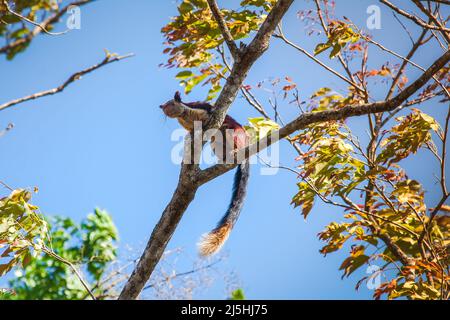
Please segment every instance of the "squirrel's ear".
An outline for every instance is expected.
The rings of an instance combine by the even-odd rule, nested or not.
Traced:
[[[181,102],[181,95],[179,91],[176,91],[176,92],[174,96],[174,100],[177,102]]]

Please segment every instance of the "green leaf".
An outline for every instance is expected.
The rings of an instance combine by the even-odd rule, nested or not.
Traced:
[[[189,70],[185,70],[187,71],[182,71],[180,72],[175,76],[177,80],[178,79],[181,80],[181,79],[185,79],[189,78],[193,76],[193,72]]]
[[[250,118],[248,119],[249,123],[249,125],[244,127],[246,130],[251,137],[252,142],[253,141],[257,141],[265,137],[271,132],[280,129],[279,125],[275,122],[271,120],[262,117],[258,117],[256,118]]]
[[[333,46],[333,50],[331,51],[330,56],[331,59],[338,55],[340,52],[342,48],[343,47],[339,44],[337,44]]]
[[[26,28],[23,28],[19,29],[13,32],[10,36],[12,38],[18,39],[19,38],[24,37],[22,36],[27,35],[30,31]]]
[[[243,291],[242,289],[238,289],[234,291],[231,294],[231,295],[230,299],[233,300],[245,300],[245,296]]]
[[[179,12],[183,15],[193,10],[194,8],[191,4],[185,1],[183,1],[178,8]]]
[[[86,274],[85,279],[97,283],[113,261],[116,260],[117,254],[116,241],[119,235],[110,215],[105,210],[95,209],[94,213],[90,214],[79,224],[68,218],[62,217],[55,217],[51,219],[51,225],[50,234],[43,239],[45,245],[53,250],[59,256],[80,266],[81,271]],[[8,296],[4,299],[83,299],[86,295],[86,291],[78,279],[67,265],[52,257],[36,250],[32,252],[28,247],[21,251],[13,251],[16,255],[20,253],[15,260],[4,266],[0,266],[5,272],[10,270],[14,265],[17,277],[9,281],[10,287],[16,292],[16,296]]]
[[[321,43],[317,45],[314,51],[314,55],[317,55],[325,51],[331,47],[331,44],[329,43]]]

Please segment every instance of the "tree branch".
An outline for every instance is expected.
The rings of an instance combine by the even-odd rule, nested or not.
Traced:
[[[214,18],[218,24],[221,31],[223,37],[227,45],[234,60],[238,61],[240,57],[240,52],[235,42],[220,10],[216,1],[217,0],[207,0],[210,10]]]
[[[92,299],[93,300],[97,300],[91,289],[89,287],[88,283],[86,282],[81,274],[74,265],[74,264],[58,255],[55,253],[50,249],[44,246],[43,251],[45,253],[53,258],[58,261],[66,265],[70,268],[71,268],[74,273],[81,283],[89,295]]]
[[[441,24],[432,13],[427,10],[418,0],[412,0],[421,11],[438,27],[439,27],[444,38],[446,39],[447,43],[450,43],[450,29],[445,28],[445,25]]]
[[[178,185],[172,198],[163,213],[158,223],[155,227],[140,260],[123,289],[119,297],[120,300],[136,299],[140,293],[153,272],[185,211],[193,199],[200,184],[198,179],[200,170],[197,164],[189,164],[190,162],[184,161],[182,165]],[[209,123],[205,127],[214,128],[219,128],[221,125],[230,106],[234,100],[249,70],[256,60],[267,50],[270,40],[277,25],[292,4],[293,0],[279,0],[275,5],[261,26],[255,37],[249,45],[241,54],[240,59],[234,63],[233,67],[224,87],[216,103],[216,107]],[[191,142],[187,139],[185,145],[187,149]]]
[[[165,279],[165,282],[168,282],[176,278],[182,277],[196,273],[205,270],[209,269],[216,265],[222,261],[222,259],[218,259],[213,262],[203,266],[196,268],[194,268],[188,271],[173,274],[169,276]],[[143,291],[154,287],[158,284],[157,283],[153,283],[148,285],[143,288]]]
[[[158,223],[155,227],[140,260],[121,293],[118,299],[136,299],[142,290],[160,259],[177,226],[189,204],[194,199],[196,192],[201,185],[234,168],[237,164],[220,164],[201,171],[197,164],[190,164],[185,160],[182,165],[178,185],[173,196],[163,213]],[[220,127],[230,106],[234,100],[248,72],[253,64],[268,48],[270,39],[277,25],[294,0],[279,0],[270,13],[255,37],[242,53],[240,58],[233,66],[231,72],[221,93],[216,102],[216,107],[205,127],[207,129]],[[344,119],[350,117],[393,110],[404,102],[422,87],[441,69],[450,61],[450,50],[443,55],[413,83],[392,99],[385,101],[353,106],[347,106],[338,110],[333,110],[304,114],[271,135],[278,139],[268,139],[266,147],[311,124],[321,122]],[[244,159],[260,151],[252,145],[238,151],[238,159]],[[189,147],[189,138],[186,142],[185,147]]]
[[[319,65],[345,82],[352,86],[357,90],[360,92],[364,92],[365,91],[356,84],[356,83],[342,75],[338,72],[324,63],[318,59],[313,55],[303,48],[295,44],[288,39],[287,39],[282,30],[280,26],[279,31],[279,32],[275,37],[280,39],[288,45],[299,51],[305,55]]]
[[[189,204],[193,200],[198,187],[195,177],[191,174],[188,167],[193,165],[183,164],[180,175],[178,185],[169,203],[164,210],[158,223],[155,227],[139,261],[121,292],[118,300],[125,300],[136,299],[140,294],[162,255],[177,226]]]
[[[7,0],[2,0],[3,5],[6,7],[7,12],[19,18],[20,19],[25,21],[35,26],[35,27],[39,27],[42,31],[43,32],[49,35],[61,35],[67,33],[67,29],[66,31],[54,33],[47,30],[46,27],[32,20],[31,20],[24,16],[12,10],[9,5]]]
[[[241,159],[248,157],[262,150],[261,145],[265,148],[274,143],[311,124],[335,120],[342,120],[350,117],[395,110],[398,107],[436,75],[435,74],[447,64],[450,59],[450,51],[448,51],[442,56],[414,82],[394,98],[386,101],[356,106],[349,106],[336,110],[317,112],[312,112],[303,114],[299,117],[273,134],[276,139],[268,139],[263,145],[260,141],[243,149],[239,150],[237,157]],[[198,179],[200,184],[204,184],[234,168],[237,165],[225,164],[219,164],[200,172]],[[380,237],[390,249],[395,256],[405,265],[410,265],[413,261],[388,237],[379,233]]]
[[[277,131],[272,133],[271,137],[267,137],[267,143],[263,144],[259,141],[238,151],[237,158],[242,159],[247,158],[262,150],[261,145],[265,148],[297,131],[302,129],[311,124],[331,121],[342,120],[351,117],[390,111],[394,110],[420,89],[441,69],[450,61],[450,49],[439,58],[416,80],[395,97],[386,101],[382,101],[354,106],[352,105],[344,107],[340,109],[305,113],[300,116]],[[218,164],[201,171],[198,180],[201,185],[219,176],[236,167],[236,164]]]
[[[113,55],[108,54],[101,62],[88,68],[81,71],[77,72],[72,75],[61,85],[55,88],[40,92],[20,98],[10,101],[0,105],[0,112],[6,109],[27,101],[32,100],[46,96],[55,94],[61,92],[68,86],[72,83],[80,79],[82,76],[102,67],[108,64],[128,58],[135,54],[128,54],[123,56],[119,56]]]
[[[80,1],[75,1],[69,4],[36,26],[26,37],[20,38],[0,48],[0,54],[4,54],[11,50],[32,40],[34,37],[48,29],[48,26],[52,24],[57,22],[68,10],[72,6],[81,6],[90,3],[96,0],[78,0]]]
[[[241,54],[239,61],[235,62],[232,68],[230,76],[228,77],[224,87],[215,103],[216,108],[215,108],[209,121],[206,126],[207,129],[219,128],[223,122],[229,108],[235,99],[238,92],[248,72],[258,58],[268,49],[270,40],[278,24],[293,2],[293,0],[279,0],[275,5],[262,25],[254,38],[249,45],[245,48]]]
[[[396,12],[411,20],[423,28],[434,30],[442,31],[444,33],[449,33],[450,29],[440,26],[431,25],[427,23],[423,20],[399,8],[390,2],[386,0],[380,0],[380,2],[384,4]],[[448,35],[446,38],[447,39]]]

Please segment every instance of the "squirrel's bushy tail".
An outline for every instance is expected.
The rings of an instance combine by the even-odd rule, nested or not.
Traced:
[[[207,234],[203,235],[198,245],[200,256],[208,256],[218,252],[225,242],[238,218],[243,205],[246,194],[250,168],[248,160],[241,163],[236,170],[231,201],[227,211],[218,224],[217,227]]]

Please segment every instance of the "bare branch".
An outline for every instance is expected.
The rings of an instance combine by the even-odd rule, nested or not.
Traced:
[[[167,282],[176,278],[182,277],[199,272],[200,271],[206,270],[211,268],[221,262],[223,260],[220,258],[206,265],[198,267],[199,268],[194,268],[188,271],[176,273],[169,276],[164,280]],[[156,283],[153,283],[148,285],[143,288],[143,291],[151,288],[155,287]]]
[[[412,48],[406,57],[403,56],[390,49],[389,49],[378,42],[369,37],[365,35],[358,29],[356,25],[352,24],[358,32],[363,39],[376,46],[382,50],[404,61],[403,62],[396,77],[397,79],[392,83],[397,83],[401,75],[400,71],[404,70],[406,63],[408,63],[424,72],[427,70],[413,61],[411,59],[414,54],[423,42],[423,37],[426,33],[426,30],[422,33],[417,41],[415,41]],[[450,94],[447,87],[435,76],[433,76],[433,80],[442,88],[444,93],[450,98]],[[393,93],[394,86],[392,86],[388,95],[389,99]]]
[[[142,290],[160,259],[180,220],[183,214],[194,197],[198,187],[193,176],[188,173],[188,165],[182,165],[182,168],[178,185],[169,203],[164,210],[158,223],[155,227],[140,259],[138,263],[124,287],[119,297],[120,300],[136,299]]]
[[[55,94],[61,92],[68,86],[72,83],[80,79],[82,76],[102,67],[108,64],[128,58],[133,56],[135,54],[129,54],[122,56],[112,55],[108,54],[101,62],[95,65],[81,71],[77,72],[72,75],[61,85],[55,88],[44,91],[27,96],[10,101],[1,105],[0,106],[0,112],[6,109],[27,101],[32,100],[46,96]]]
[[[431,25],[427,23],[423,20],[399,8],[390,2],[386,0],[380,0],[380,2],[386,5],[396,12],[411,20],[420,26],[427,29],[442,31],[444,34],[449,33],[450,29],[440,26]],[[446,34],[446,40],[448,38],[448,34]]]
[[[7,189],[11,191],[14,191],[14,189],[5,183],[6,182],[0,181],[0,185],[1,185]]]
[[[404,60],[392,82],[388,94],[386,98],[388,99],[391,98],[394,93],[399,81],[404,73],[404,72],[409,60],[413,57],[416,52],[420,47],[424,38],[425,37],[428,30],[427,29],[423,29],[423,30],[419,37],[416,41],[413,42],[413,45],[410,51]]]
[[[286,38],[280,27],[279,29],[279,33],[275,35],[276,38],[280,38],[285,43],[299,51],[318,64],[322,67],[342,80],[352,86],[357,90],[364,93],[364,90],[351,80],[342,75],[341,74],[318,59],[313,55],[303,48],[295,44]]]
[[[87,283],[81,274],[74,265],[74,264],[58,255],[50,249],[44,246],[42,250],[45,253],[64,264],[71,268],[74,273],[90,296],[93,300],[97,300],[95,296]]]
[[[445,39],[446,39],[447,43],[450,43],[450,38],[449,33],[450,35],[450,29],[446,28],[445,29],[445,25],[441,24],[432,13],[431,13],[417,0],[412,0],[421,11],[437,26],[439,27],[442,34]]]

